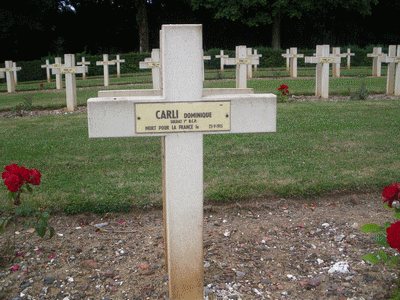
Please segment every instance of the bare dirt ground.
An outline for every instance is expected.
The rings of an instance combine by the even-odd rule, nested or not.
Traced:
[[[391,219],[390,213],[383,208],[379,193],[354,195],[328,196],[313,200],[295,199],[261,199],[221,206],[207,205],[204,212],[204,282],[206,299],[387,299],[395,287],[398,271],[365,262],[360,257],[379,249],[370,235],[360,232],[359,227],[370,222],[383,223]],[[23,219],[16,222],[15,249],[12,262],[3,265],[0,270],[0,299],[168,299],[168,277],[165,264],[162,210],[154,210],[146,212],[133,212],[129,214],[110,214],[102,217],[90,214],[70,216],[55,216],[49,221],[57,232],[53,239],[42,239],[23,227]],[[3,254],[6,234],[0,237]],[[107,223],[100,231],[95,225]],[[8,227],[8,237],[12,231],[12,226]]]

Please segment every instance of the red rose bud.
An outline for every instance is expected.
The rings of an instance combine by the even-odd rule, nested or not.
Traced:
[[[393,248],[394,248],[400,251],[400,221],[397,222],[393,223],[392,222],[391,226],[386,229],[387,235],[387,241],[392,249]]]
[[[12,192],[17,192],[19,189],[23,184],[23,182],[21,182],[20,177],[14,174],[12,174],[6,178],[4,182],[4,183],[7,187],[7,191],[8,190]]]
[[[399,199],[400,187],[398,183],[395,183],[391,185],[384,188],[383,192],[382,190],[382,195],[384,199],[384,202],[388,202],[388,206],[391,207],[393,202],[396,198]]]

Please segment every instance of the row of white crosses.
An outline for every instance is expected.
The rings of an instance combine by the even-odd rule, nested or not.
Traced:
[[[145,137],[162,136],[162,162],[164,235],[169,288],[169,298],[184,300],[203,299],[204,288],[203,277],[203,134],[249,133],[276,132],[276,96],[272,94],[262,94],[244,93],[238,89],[203,89],[203,74],[202,25],[163,25],[160,36],[161,90],[126,91],[112,92],[107,95],[105,91],[99,91],[99,98],[88,99],[88,125],[90,138],[132,137]]]
[[[229,56],[223,54],[223,50],[221,50],[221,55],[216,55],[216,57],[221,59],[221,69],[223,70],[224,65],[236,65],[236,89],[247,89],[247,78],[252,78],[251,71],[252,73],[252,65],[257,66],[259,63],[259,59],[262,55],[257,53],[256,49],[253,55],[251,48],[246,48],[246,46],[236,46],[236,58],[229,58]],[[139,69],[152,69],[153,85],[153,89],[158,90],[161,86],[161,76],[160,49],[153,49],[151,54],[151,58],[147,58],[142,62],[139,63]],[[210,60],[211,56],[203,56],[203,60]],[[204,64],[203,66],[203,81],[204,79]]]
[[[104,82],[104,86],[109,86],[109,74],[108,65],[117,65],[117,77],[120,78],[120,64],[125,62],[125,60],[120,58],[120,55],[116,55],[116,59],[109,61],[108,58],[108,54],[103,54],[103,61],[97,61],[96,64],[97,65],[103,66]],[[43,68],[46,68],[47,82],[50,82],[50,70],[54,68],[59,68],[63,66],[61,62],[61,57],[55,57],[55,64],[50,64],[48,59],[45,64],[40,66]],[[61,74],[56,74],[56,89],[62,89],[62,81]],[[77,65],[86,66],[90,65],[90,62],[85,61],[85,57],[82,57],[82,61],[77,63]],[[86,72],[82,74],[82,79],[85,80],[86,78],[87,67]]]
[[[11,61],[5,61],[5,68],[0,68],[0,78],[2,78],[6,77],[7,87],[7,93],[11,93],[15,92],[15,86],[17,83],[17,71],[21,70],[21,67],[16,67],[16,63]]]

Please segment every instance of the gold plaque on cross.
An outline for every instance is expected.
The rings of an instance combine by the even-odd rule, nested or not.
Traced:
[[[76,73],[77,71],[77,69],[73,67],[68,67],[70,68],[62,68],[60,69],[61,73],[67,74],[68,73]]]
[[[230,122],[231,118],[230,113],[230,101],[214,101],[210,102],[180,102],[158,103],[135,103],[135,119],[136,133],[140,134],[143,133],[147,134],[156,133],[193,132],[230,131]]]
[[[148,65],[149,68],[160,68],[160,63],[155,63],[157,62],[152,63],[154,62],[149,62]]]
[[[251,64],[251,59],[236,59],[236,64]]]
[[[395,63],[399,63],[400,61],[400,57],[395,57],[394,60]]]
[[[334,59],[332,58],[319,58],[319,62],[322,63],[333,63],[334,61]]]

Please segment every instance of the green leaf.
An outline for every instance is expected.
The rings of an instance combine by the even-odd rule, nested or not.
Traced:
[[[8,194],[9,201],[10,200],[14,199],[13,198],[13,192],[9,191]]]
[[[386,237],[383,233],[379,233],[375,235],[374,234],[374,239],[378,245],[384,246],[385,247],[389,247],[389,245],[387,241]]]
[[[366,233],[373,232],[378,232],[382,231],[382,228],[378,225],[374,223],[368,223],[370,224],[366,224],[361,227],[360,230]]]
[[[40,215],[40,219],[41,219],[46,222],[50,219],[50,214],[47,212],[41,212]]]
[[[384,225],[382,227],[382,231],[385,232],[387,231],[385,230],[391,226],[391,223],[389,222],[388,222],[384,223]]]
[[[379,256],[379,258],[385,262],[386,263],[388,259],[388,257],[387,253],[383,252],[385,251],[378,250],[377,252]]]
[[[379,263],[379,259],[376,255],[372,254],[367,254],[363,256],[362,259],[370,262],[373,264],[377,263],[378,261]]]
[[[55,231],[53,227],[49,226],[48,225],[49,229],[49,237],[50,239],[55,235]]]
[[[43,238],[46,232],[47,224],[47,222],[46,222],[41,219],[39,219],[36,225],[35,229],[38,235]]]
[[[393,215],[394,218],[399,219],[400,219],[400,212],[395,212]]]
[[[400,260],[400,257],[394,256],[392,256],[391,259],[392,262],[396,262]]]
[[[32,193],[33,191],[32,187],[30,185],[26,184],[26,188],[29,193]]]

